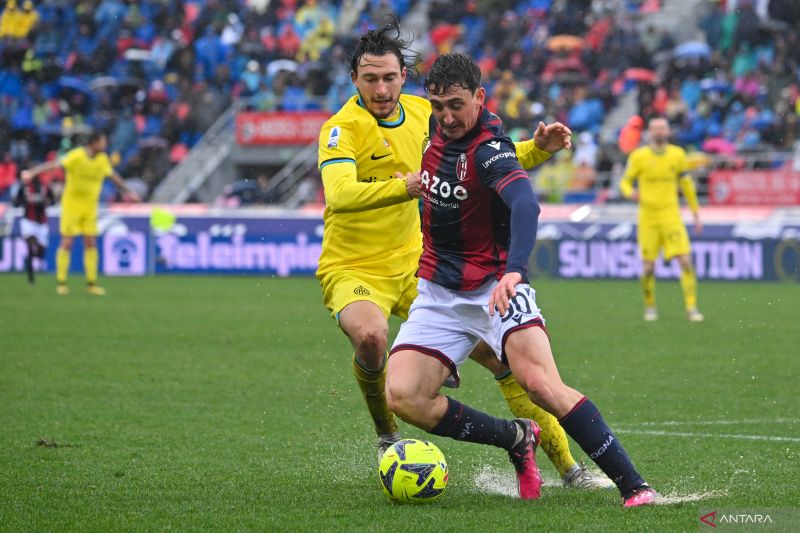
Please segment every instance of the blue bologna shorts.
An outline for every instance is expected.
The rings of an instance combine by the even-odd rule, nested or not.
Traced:
[[[535,300],[535,291],[526,283],[515,285],[517,295],[509,299],[509,308],[505,315],[489,315],[488,301],[498,281],[492,279],[474,291],[455,291],[421,278],[417,285],[418,295],[411,306],[408,320],[402,324],[391,351],[413,350],[435,358],[450,369],[451,373],[444,386],[458,387],[460,381],[458,367],[465,362],[479,341],[483,340],[491,347],[502,362],[507,363],[504,351],[505,338],[514,330],[535,326],[544,327],[544,320]]]

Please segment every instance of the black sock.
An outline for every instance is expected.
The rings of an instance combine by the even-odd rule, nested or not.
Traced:
[[[570,412],[559,420],[562,427],[580,446],[612,481],[616,484],[623,496],[627,496],[631,490],[644,484],[644,480],[635,469],[626,451],[606,423],[598,409],[588,398],[583,398]]]
[[[518,433],[518,425],[514,421],[496,418],[465,405],[447,396],[448,408],[440,422],[429,432],[435,435],[449,437],[457,440],[492,445],[508,450],[515,444]]]
[[[33,256],[30,252],[25,259],[25,268],[29,282],[32,283],[34,282],[33,259]]]

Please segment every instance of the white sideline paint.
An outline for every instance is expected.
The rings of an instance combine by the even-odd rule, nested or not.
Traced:
[[[724,434],[712,433],[688,432],[680,432],[664,430],[654,430],[626,429],[620,428],[615,431],[622,434],[634,434],[658,436],[687,437],[731,439],[763,441],[788,442],[800,442],[800,437],[773,436],[765,435]]]
[[[775,418],[773,419],[753,419],[731,420],[688,420],[684,421],[676,420],[661,421],[641,422],[639,426],[676,426],[699,425],[729,425],[752,424],[791,424],[800,423],[800,419],[782,418]]]

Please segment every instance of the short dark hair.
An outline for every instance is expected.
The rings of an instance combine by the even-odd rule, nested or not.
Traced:
[[[356,45],[350,60],[350,71],[356,74],[362,58],[365,54],[381,56],[391,53],[397,57],[401,69],[406,67],[413,75],[417,75],[416,66],[418,54],[409,49],[411,42],[402,39],[398,21],[394,16],[390,16],[390,21],[380,29],[373,29],[361,36]]]
[[[424,88],[429,94],[442,95],[454,87],[460,87],[474,93],[480,87],[481,79],[481,73],[480,69],[473,59],[465,54],[455,52],[442,55],[436,59],[424,82]]]
[[[97,130],[88,134],[86,142],[87,144],[91,144],[95,142],[101,138],[101,137],[105,137],[105,133],[103,131]]]

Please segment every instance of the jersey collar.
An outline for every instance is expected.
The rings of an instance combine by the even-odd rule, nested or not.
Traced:
[[[396,128],[403,124],[405,120],[405,112],[402,103],[398,100],[398,109],[395,114],[394,117],[386,120],[380,119],[376,119],[379,126],[385,128]],[[368,112],[362,101],[360,96],[358,96],[356,101],[357,105]]]

